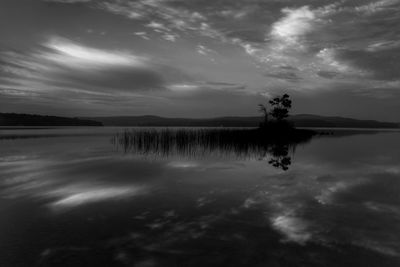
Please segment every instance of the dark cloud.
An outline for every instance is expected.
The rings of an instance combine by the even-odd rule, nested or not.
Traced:
[[[318,76],[328,79],[332,79],[338,76],[339,75],[341,75],[337,72],[333,71],[318,71],[317,74]]]
[[[278,67],[280,68],[280,69],[288,71],[298,71],[299,69],[293,66],[283,65]]]
[[[370,72],[372,76],[372,78],[382,80],[396,80],[400,78],[400,46],[399,48],[376,51],[354,50],[340,50],[337,55],[338,59],[350,64],[360,69]]]
[[[266,73],[263,75],[267,77],[276,78],[281,80],[285,80],[291,82],[297,82],[303,79],[295,73],[297,72],[289,71],[279,71],[281,72]]]
[[[112,68],[93,72],[81,72],[77,71],[73,72],[63,72],[54,76],[55,79],[60,81],[62,80],[66,83],[71,82],[72,86],[74,84],[88,88],[94,87],[101,88],[112,91],[116,90],[131,91],[138,91],[162,89],[164,81],[161,75],[155,71],[119,68]]]

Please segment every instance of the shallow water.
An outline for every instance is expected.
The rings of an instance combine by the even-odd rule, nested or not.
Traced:
[[[287,172],[268,163],[272,156],[236,158],[212,154],[193,157],[178,154],[160,157],[125,152],[109,141],[118,128],[81,128],[75,129],[1,130],[0,140],[0,266],[256,266],[400,266],[400,132],[365,133],[319,137],[290,151],[291,163]],[[8,139],[13,135],[21,137],[17,139]]]

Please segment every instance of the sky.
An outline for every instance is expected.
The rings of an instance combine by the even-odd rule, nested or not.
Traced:
[[[0,112],[30,113],[67,116],[159,115],[169,117],[253,116],[258,114],[258,104],[267,102],[270,98],[287,92],[293,100],[293,114],[305,113],[400,122],[400,0],[137,0],[0,0]]]

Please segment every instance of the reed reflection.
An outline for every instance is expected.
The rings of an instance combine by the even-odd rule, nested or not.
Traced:
[[[122,149],[124,153],[133,153],[150,156],[163,157],[182,156],[186,158],[217,157],[221,157],[243,159],[267,159],[269,164],[275,167],[287,171],[291,162],[290,151],[293,155],[297,144],[304,143],[310,140],[311,136],[282,137],[268,138],[263,131],[256,129],[130,129],[125,131],[118,133],[112,137],[111,141],[118,149]]]

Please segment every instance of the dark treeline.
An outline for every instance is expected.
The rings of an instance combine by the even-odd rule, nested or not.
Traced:
[[[84,119],[72,118],[53,116],[34,115],[28,114],[4,113],[0,113],[0,126],[100,126],[104,125],[100,122]]]

